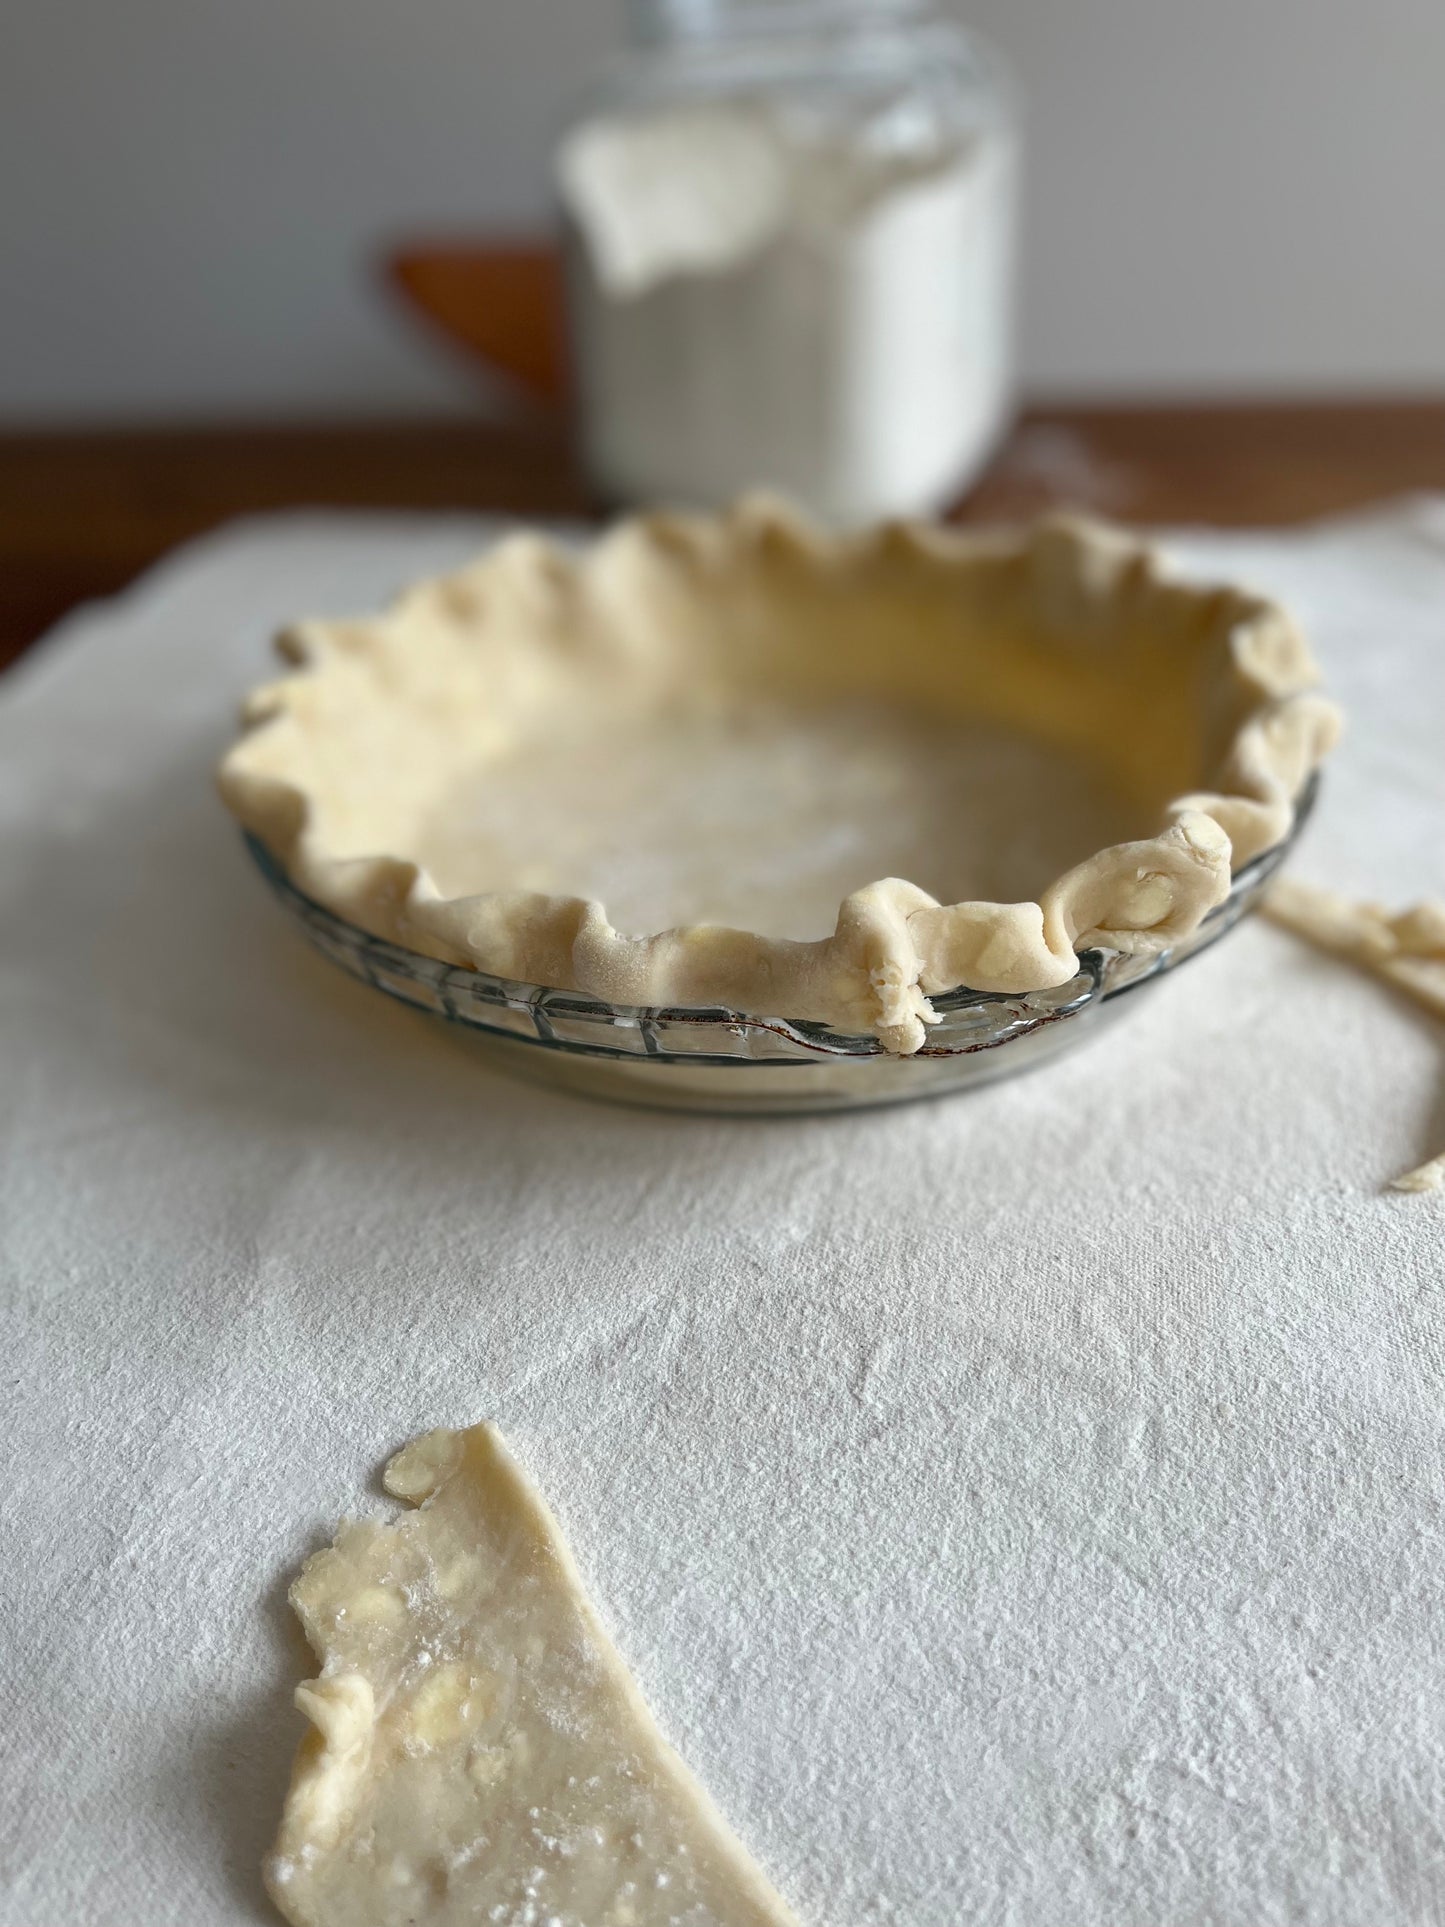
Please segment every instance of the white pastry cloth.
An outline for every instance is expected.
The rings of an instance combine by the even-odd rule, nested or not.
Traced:
[[[455,564],[488,532],[472,520],[300,517],[241,524],[182,554],[112,605],[83,612],[0,688],[0,1265],[6,1310],[7,1446],[0,1740],[0,1923],[229,1923],[268,1918],[258,1879],[300,1725],[288,1698],[307,1666],[282,1590],[397,1445],[430,1426],[496,1418],[559,1517],[596,1600],[666,1731],[809,1927],[1155,1927],[1163,1920],[1399,1927],[1445,1917],[1445,1219],[1440,1202],[1381,1190],[1445,1136],[1440,1028],[1356,972],[1254,924],[1166,982],[1075,1058],[972,1096],[853,1117],[762,1123],[613,1111],[504,1079],[465,1040],[338,977],[270,904],[210,786],[241,693],[266,670],[269,631],[299,610],[369,609],[410,578]],[[1350,718],[1297,873],[1396,905],[1445,890],[1445,499],[1288,535],[1193,535],[1172,545],[1186,564],[1253,583],[1296,609]]]

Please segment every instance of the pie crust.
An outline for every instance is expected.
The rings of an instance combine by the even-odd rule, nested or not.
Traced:
[[[654,513],[624,522],[580,553],[532,533],[515,534],[457,573],[415,586],[384,614],[357,620],[299,622],[277,640],[292,672],[254,691],[219,778],[225,802],[306,893],[379,937],[450,963],[633,1006],[714,1006],[825,1023],[907,1055],[924,1045],[933,995],[960,986],[1008,995],[1058,987],[1076,974],[1076,952],[1094,947],[1151,954],[1187,936],[1228,891],[1231,872],[1286,835],[1299,793],[1338,735],[1339,719],[1294,622],[1277,606],[1239,589],[1174,580],[1156,550],[1121,532],[1069,516],[1003,534],[895,524],[850,537],[824,533],[772,499],[751,499],[721,518]],[[1029,901],[941,903],[914,882],[862,877],[843,899],[832,935],[808,942],[705,923],[624,935],[599,900],[512,885],[448,894],[412,851],[418,821],[461,775],[526,755],[560,727],[656,726],[758,690],[803,710],[820,695],[1020,734],[1102,770],[1136,802],[1143,836],[1088,855]]]

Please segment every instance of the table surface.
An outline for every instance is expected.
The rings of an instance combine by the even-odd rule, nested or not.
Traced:
[[[1445,1927],[1440,1627],[1445,1626],[1445,1196],[1404,1198],[1385,1181],[1445,1145],[1438,1030],[1383,988],[1256,922],[1139,997],[1077,1054],[957,1100],[771,1123],[590,1105],[489,1071],[483,1049],[337,973],[271,911],[213,794],[212,765],[277,620],[298,608],[370,607],[395,583],[457,565],[486,527],[437,517],[240,526],[81,624],[0,702],[0,1290],[6,1298],[6,1465],[0,1927],[279,1927],[258,1879],[301,1724],[290,1697],[305,1669],[284,1587],[345,1512],[375,1516],[377,1463],[429,1426],[495,1418],[562,1523],[592,1597],[665,1730],[807,1927],[1203,1927]],[[1324,786],[1301,874],[1403,904],[1445,881],[1445,531],[1438,501],[1317,530],[1179,537],[1178,566],[1213,581],[1243,580],[1297,609],[1351,726]]]
[[[0,435],[0,667],[12,660],[76,602],[116,592],[168,549],[237,515],[294,505],[495,511],[535,514],[586,513],[591,505],[564,433],[549,421],[469,422],[240,425],[133,430],[22,432]],[[958,513],[972,520],[1018,515],[1063,501],[1139,523],[1287,524],[1415,489],[1445,489],[1445,398],[1359,402],[1033,407],[1026,410],[998,459]]]

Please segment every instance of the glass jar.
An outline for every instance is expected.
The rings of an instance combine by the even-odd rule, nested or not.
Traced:
[[[994,57],[924,0],[633,0],[630,47],[593,85],[558,152],[558,174],[568,231],[569,293],[586,459],[597,488],[612,500],[718,506],[753,488],[775,488],[834,523],[933,512],[958,495],[985,461],[1009,415],[1016,130],[1008,90]]]

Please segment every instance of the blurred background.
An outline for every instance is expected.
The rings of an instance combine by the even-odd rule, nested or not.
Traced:
[[[1445,4],[1436,0],[1230,0],[623,0],[128,0],[126,6],[10,8],[0,46],[0,667],[82,600],[112,593],[173,547],[238,515],[307,505],[579,516],[633,501],[725,502],[761,483],[843,523],[918,512],[1013,520],[1062,502],[1140,524],[1280,525],[1445,485]],[[1002,52],[1004,83],[958,23]]]
[[[10,425],[470,412],[485,384],[406,316],[375,268],[390,245],[413,234],[540,229],[551,215],[550,152],[581,80],[618,37],[610,0],[251,0],[227,7],[186,0],[131,0],[123,7],[10,9],[0,61],[0,422]],[[1437,0],[1233,0],[1189,7],[1140,0],[972,0],[963,13],[1008,56],[1024,100],[1025,172],[1019,355],[1024,392],[1064,397],[1416,392],[1445,389],[1445,9]]]

